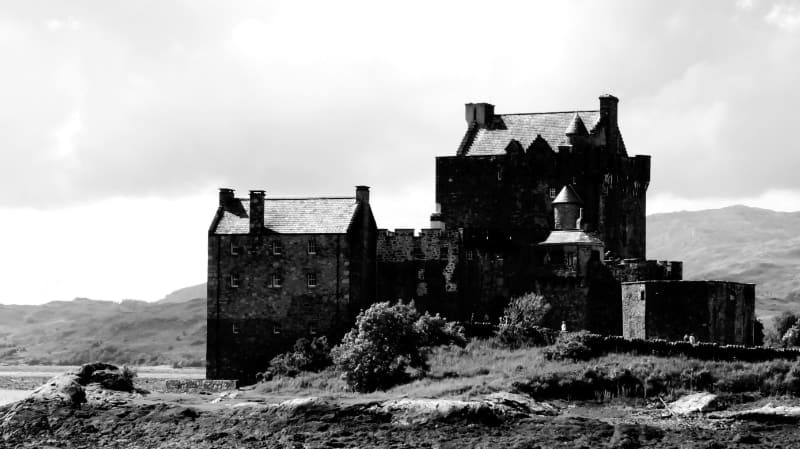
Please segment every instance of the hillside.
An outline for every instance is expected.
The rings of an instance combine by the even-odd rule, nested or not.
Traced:
[[[153,365],[168,364],[203,366],[205,357],[206,323],[206,299],[200,298],[178,303],[150,303],[128,300],[119,303],[78,298],[72,301],[57,301],[35,306],[13,305],[0,305],[0,363],[63,364],[77,364],[98,360],[120,363]]]
[[[198,298],[205,299],[207,295],[206,288],[206,283],[203,283],[179,289],[167,295],[163,298],[157,301],[159,303],[179,303]]]
[[[757,313],[761,318],[768,318],[785,310],[800,312],[800,231],[800,212],[787,213],[742,206],[733,206],[720,209],[649,215],[647,222],[647,257],[653,259],[684,260],[684,279],[716,279],[756,283]]]

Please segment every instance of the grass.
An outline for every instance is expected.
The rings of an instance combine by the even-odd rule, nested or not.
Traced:
[[[351,392],[339,375],[331,367],[319,373],[304,373],[293,378],[279,377],[255,387],[261,392],[275,394],[370,398],[380,399],[390,397],[449,398],[468,399],[499,391],[520,391],[541,400],[556,399],[607,400],[618,397],[651,398],[657,396],[672,399],[690,391],[705,390],[720,393],[751,393],[765,396],[780,395],[800,396],[800,363],[780,360],[759,363],[703,361],[684,357],[653,357],[624,354],[610,354],[583,362],[547,360],[542,348],[508,349],[487,338],[487,340],[472,340],[464,349],[452,346],[436,348],[429,357],[430,371],[423,376],[418,376],[412,382],[366,396]]]

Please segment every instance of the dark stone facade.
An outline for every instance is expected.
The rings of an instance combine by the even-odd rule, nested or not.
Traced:
[[[266,368],[271,357],[290,348],[297,338],[324,334],[335,340],[351,327],[357,312],[376,301],[414,300],[418,308],[461,321],[497,322],[510,298],[532,292],[543,294],[553,307],[545,325],[644,338],[681,336],[691,328],[698,338],[727,343],[749,343],[752,336],[753,286],[735,287],[742,284],[677,282],[683,277],[682,262],[646,260],[646,193],[650,178],[650,156],[629,156],[617,125],[617,98],[604,94],[598,110],[533,114],[495,114],[493,104],[466,104],[467,129],[456,155],[436,158],[436,212],[431,217],[431,229],[377,230],[369,205],[369,188],[358,186],[355,198],[265,199],[264,191],[251,191],[250,200],[235,198],[232,189],[220,189],[220,205],[208,236],[208,378],[234,378],[246,383]],[[631,291],[641,289],[652,299],[634,302]],[[737,299],[733,302],[721,301],[730,291]],[[309,287],[308,274],[315,275],[315,286]],[[280,255],[274,251],[274,241],[280,241]],[[279,273],[280,286],[275,285],[274,274]],[[308,250],[313,239],[315,252]]]
[[[236,210],[238,202],[235,198],[222,199],[220,209],[208,237],[208,316],[207,379],[237,379],[244,383],[253,383],[256,373],[266,370],[271,358],[291,347],[298,338],[326,335],[335,341],[351,326],[356,314],[375,299],[375,250],[376,226],[367,200],[352,198],[355,205],[350,225],[340,233],[308,233],[294,234],[274,232],[252,217],[264,217],[263,206],[251,201],[248,216],[242,219],[257,223],[245,233],[224,234],[219,225],[219,215]]]
[[[694,334],[697,340],[722,344],[753,345],[755,310],[755,285],[720,281],[642,281],[622,283],[623,336],[627,338],[658,338],[678,341],[688,334]]]

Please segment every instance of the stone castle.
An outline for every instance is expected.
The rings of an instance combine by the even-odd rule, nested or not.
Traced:
[[[552,307],[546,324],[635,338],[664,338],[676,340],[691,332],[700,340],[732,344],[753,344],[755,285],[716,281],[682,281],[682,262],[646,260],[646,193],[650,178],[650,156],[629,156],[618,125],[618,98],[604,94],[597,110],[497,115],[491,103],[466,104],[467,129],[454,156],[436,157],[436,206],[429,229],[378,229],[369,204],[369,187],[357,186],[354,197],[270,198],[262,190],[251,190],[248,198],[236,198],[232,189],[220,189],[219,204],[208,235],[208,309],[207,378],[252,381],[274,355],[289,349],[297,338],[324,335],[336,339],[350,328],[358,312],[376,301],[413,299],[418,308],[466,322],[496,322],[511,297],[530,292],[543,293]]]

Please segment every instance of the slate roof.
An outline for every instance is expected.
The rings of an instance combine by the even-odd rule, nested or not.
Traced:
[[[581,230],[553,230],[546,240],[539,245],[573,244],[585,245],[592,244],[603,244],[602,240],[596,237],[592,236]]]
[[[527,149],[539,133],[555,151],[559,145],[565,145],[569,144],[565,133],[571,125],[577,113],[590,130],[595,127],[600,117],[600,110],[582,111],[514,114],[501,114],[495,116],[495,120],[491,126],[474,130],[468,130],[468,133],[475,132],[474,139],[470,134],[471,142],[465,137],[461,144],[467,148],[460,148],[460,154],[471,155],[492,155],[503,154],[506,147],[513,138],[517,140]]]
[[[265,198],[264,215],[265,228],[277,233],[292,234],[341,234],[346,233],[354,217],[358,204],[355,197],[330,197],[328,198]],[[249,199],[235,199],[236,204],[227,206],[215,230],[215,234],[245,234],[249,232]]]
[[[580,197],[571,185],[565,185],[551,203],[552,204],[583,204],[583,203]]]

